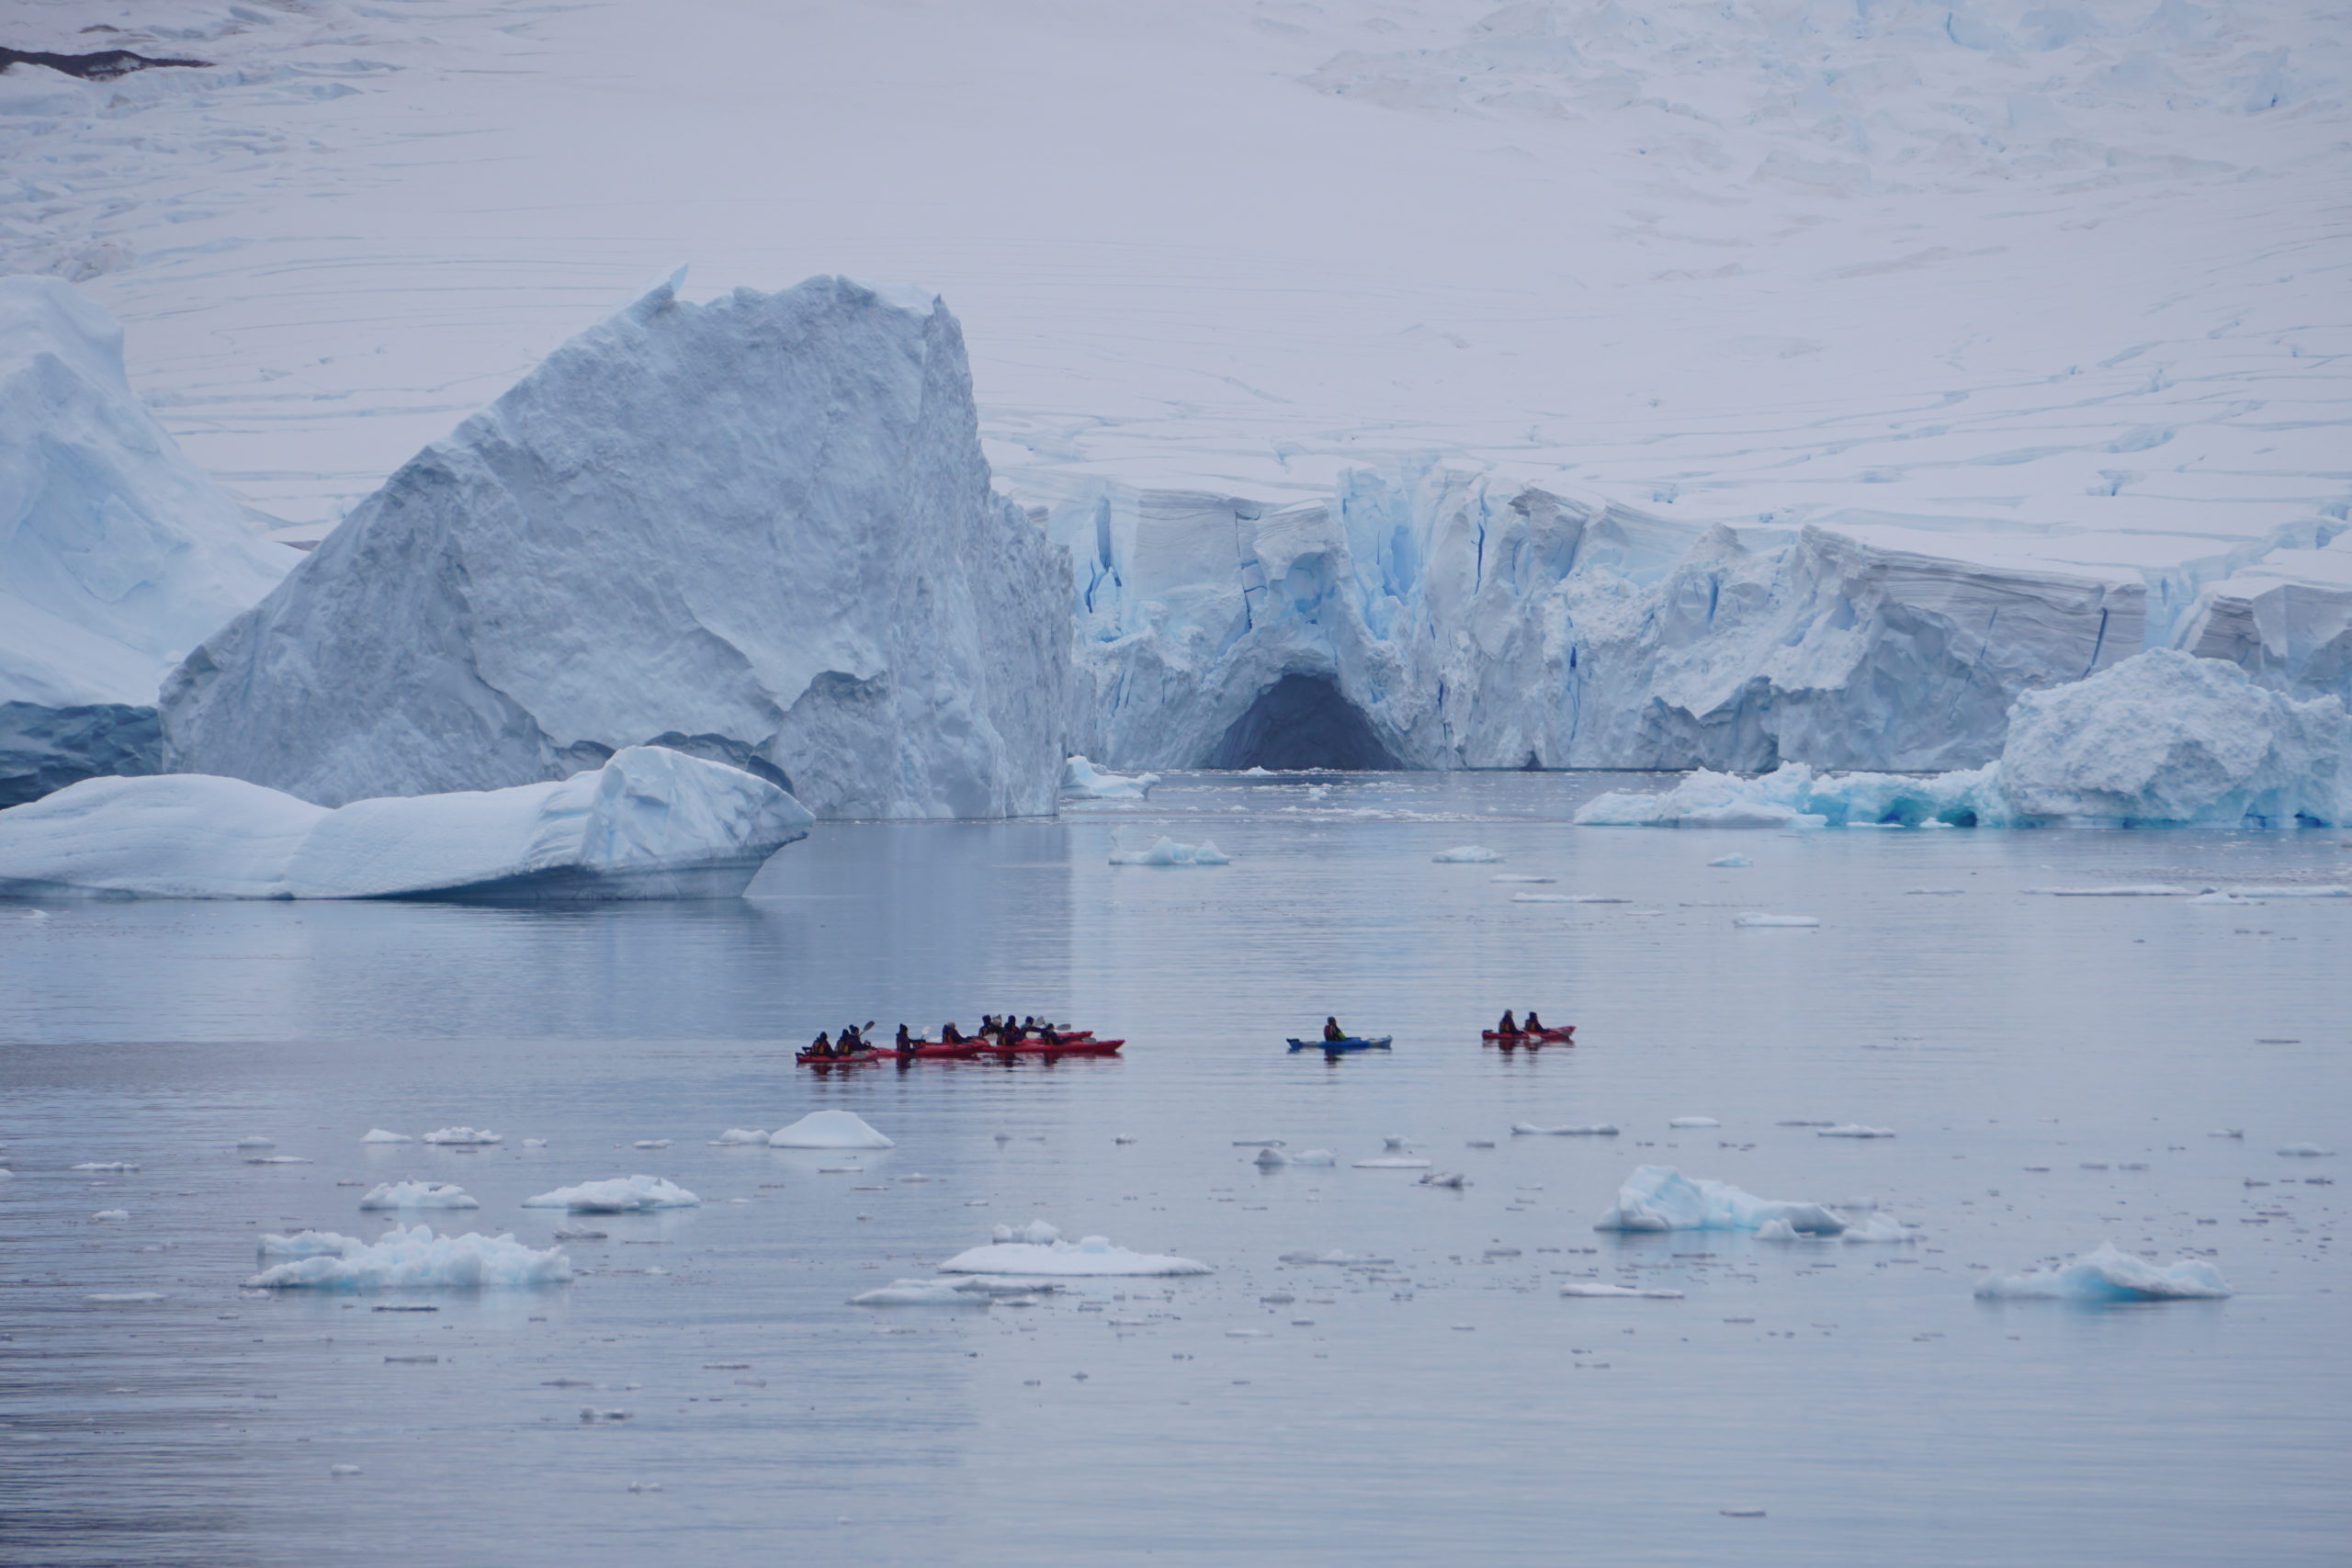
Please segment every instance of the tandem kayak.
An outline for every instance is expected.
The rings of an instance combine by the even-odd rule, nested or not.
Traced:
[[[1521,1031],[1508,1033],[1490,1030],[1482,1032],[1482,1040],[1509,1046],[1551,1043],[1573,1043],[1574,1024],[1532,1032]]]
[[[796,1054],[796,1062],[802,1066],[824,1068],[870,1064],[895,1055],[895,1052],[870,1048],[846,1055],[817,1055],[804,1051]]]
[[[1371,1050],[1387,1050],[1391,1048],[1393,1036],[1365,1037],[1348,1036],[1337,1040],[1288,1038],[1290,1051],[1318,1050],[1334,1053]]]
[[[1124,1038],[1102,1040],[1089,1038],[1066,1037],[1056,1043],[1033,1040],[1012,1045],[980,1045],[979,1054],[1004,1056],[1019,1055],[1115,1055],[1125,1043]]]

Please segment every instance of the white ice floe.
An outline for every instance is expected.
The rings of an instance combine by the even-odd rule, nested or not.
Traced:
[[[773,1147],[841,1150],[862,1149],[888,1149],[896,1144],[852,1111],[822,1109],[769,1134],[767,1142]]]
[[[2066,1264],[2018,1275],[1990,1277],[1977,1285],[1975,1295],[1988,1299],[2053,1299],[2104,1303],[2225,1298],[2233,1293],[2211,1264],[2202,1259],[2183,1258],[2165,1267],[2120,1249],[2110,1241]]]
[[[777,848],[806,836],[810,815],[775,784],[737,769],[658,746],[617,751],[598,767],[558,780],[490,791],[356,800],[334,811],[251,782],[193,773],[86,780],[0,817],[0,897],[58,897],[341,899],[410,897],[526,902],[735,897]]]
[[[673,1140],[664,1139],[636,1140],[632,1145],[633,1148],[645,1151],[656,1151],[671,1147]]]
[[[1600,1231],[1664,1232],[1681,1230],[1755,1230],[1773,1220],[1783,1220],[1797,1233],[1835,1235],[1848,1228],[1848,1221],[1820,1203],[1760,1199],[1724,1182],[1686,1178],[1674,1168],[1645,1165],[1632,1173],[1622,1186],[1616,1203],[1593,1227]]]
[[[537,1251],[506,1235],[437,1235],[426,1225],[394,1227],[373,1244],[328,1233],[305,1233],[296,1237],[264,1236],[262,1256],[287,1258],[246,1280],[248,1288],[369,1292],[388,1290],[523,1287],[562,1283],[573,1278],[571,1261],[560,1247]]]
[[[1303,1150],[1294,1154],[1286,1154],[1271,1146],[1261,1149],[1253,1163],[1262,1168],[1272,1168],[1295,1166],[1309,1167],[1332,1167],[1336,1165],[1336,1156],[1332,1151],[1326,1149]]]
[[[503,1143],[503,1134],[462,1125],[439,1129],[424,1134],[422,1141],[429,1145],[461,1146],[486,1146]]]
[[[2221,890],[2231,897],[2253,899],[2316,898],[2337,898],[2352,897],[2352,888],[2342,885],[2287,885],[2266,886],[2243,886]]]
[[[1576,816],[1581,825],[1817,827],[1869,824],[2026,827],[2067,821],[2113,826],[2331,827],[2352,823],[2352,721],[2338,695],[2300,701],[2257,685],[2237,666],[2158,647],[2073,683],[2020,694],[2010,710],[2000,760],[1978,768],[1926,776],[1866,773],[1822,774],[1793,761],[1754,780],[1701,770],[1660,795],[1609,794],[1588,804]]]
[[[92,1161],[75,1164],[70,1168],[73,1171],[95,1173],[126,1173],[139,1170],[141,1167],[135,1163],[120,1161]]]
[[[763,1145],[767,1144],[770,1134],[763,1130],[737,1128],[729,1128],[709,1142],[714,1146]]]
[[[1650,1289],[1629,1287],[1596,1281],[1574,1281],[1562,1285],[1559,1293],[1566,1297],[1673,1300],[1684,1299],[1683,1292],[1668,1289]]]
[[[849,1304],[870,1306],[922,1305],[925,1306],[989,1307],[994,1300],[990,1292],[966,1288],[971,1281],[950,1282],[934,1280],[899,1280],[887,1286],[874,1289],[848,1298]]]
[[[1721,1127],[1720,1120],[1712,1117],[1692,1115],[1670,1118],[1667,1123],[1670,1128],[1684,1129],[1701,1129]]]
[[[1735,917],[1732,923],[1739,928],[1787,928],[1791,929],[1815,928],[1822,923],[1817,918],[1807,916],[1762,913],[1744,913]]]
[[[1453,1189],[1462,1189],[1467,1185],[1467,1178],[1460,1173],[1440,1173],[1433,1170],[1419,1179],[1419,1185]]]
[[[1464,863],[1485,864],[1499,863],[1504,857],[1494,850],[1479,845],[1463,845],[1445,850],[1431,856],[1432,862],[1439,863]]]
[[[375,1127],[364,1134],[360,1141],[364,1144],[403,1144],[416,1141],[411,1135]]]
[[[675,276],[544,356],[497,400],[419,453],[342,520],[277,592],[204,642],[173,677],[160,706],[175,766],[262,782],[321,802],[519,785],[564,775],[616,751],[668,739],[790,788],[825,817],[956,818],[1051,814],[1065,748],[1069,637],[1064,556],[1020,508],[994,493],[978,434],[960,326],[936,296],[821,276],[771,294],[742,288],[691,303]]]
[[[695,1194],[663,1179],[642,1175],[575,1184],[524,1200],[523,1207],[563,1209],[574,1213],[636,1213],[700,1205],[701,1200]]]
[[[1417,1156],[1398,1155],[1388,1155],[1352,1162],[1352,1168],[1372,1169],[1426,1169],[1431,1166],[1431,1161]]]
[[[93,1221],[106,1222],[125,1221],[130,1217],[127,1210],[119,1209],[108,1209],[94,1213],[90,1217]]]
[[[1082,755],[1073,755],[1065,761],[1058,792],[1064,799],[1141,799],[1160,781],[1158,773],[1122,774],[1097,767]]]
[[[2313,1144],[2302,1143],[2284,1146],[2278,1150],[2278,1156],[2295,1157],[2327,1157],[2333,1156],[2335,1151],[2324,1148]]]
[[[1296,1251],[1281,1255],[1277,1261],[1292,1265],[1321,1265],[1341,1267],[1386,1264],[1394,1260],[1389,1258],[1352,1254],[1340,1249],[1333,1249],[1321,1253]]]
[[[1086,1236],[1075,1244],[1062,1239],[1056,1228],[1039,1220],[1023,1227],[996,1226],[992,1244],[970,1248],[938,1266],[941,1273],[1066,1277],[1181,1276],[1212,1272],[1204,1263],[1174,1256],[1140,1254],[1114,1245],[1102,1236]]]
[[[410,1209],[467,1210],[481,1208],[480,1202],[457,1185],[408,1179],[398,1182],[379,1184],[361,1198],[358,1207],[363,1211]]]
[[[83,1301],[96,1304],[147,1304],[160,1303],[167,1299],[165,1293],[157,1292],[95,1292],[84,1294]]]
[[[1621,1130],[1614,1124],[1604,1123],[1544,1126],[1518,1122],[1512,1125],[1510,1131],[1515,1135],[1538,1134],[1573,1136],[1580,1135],[1598,1136],[1618,1136]]]
[[[256,1134],[242,1137],[236,1140],[234,1146],[239,1149],[254,1149],[276,1147],[274,1140]]]
[[[1212,842],[1204,841],[1197,846],[1180,842],[1163,835],[1148,851],[1114,851],[1108,861],[1114,865],[1162,866],[1220,866],[1229,864],[1231,860]]]
[[[1751,859],[1744,854],[1731,853],[1709,862],[1707,865],[1712,868],[1745,868],[1752,866],[1753,863]]]
[[[2192,897],[2196,890],[2172,884],[2141,884],[2084,887],[2038,887],[2022,889],[2027,893],[2065,897]]]
[[[278,1155],[273,1156],[248,1157],[244,1163],[251,1165],[288,1165],[314,1163],[311,1159],[305,1156]]]
[[[1896,1135],[1894,1129],[1874,1127],[1856,1122],[1817,1129],[1816,1136],[1860,1139],[1892,1138]]]

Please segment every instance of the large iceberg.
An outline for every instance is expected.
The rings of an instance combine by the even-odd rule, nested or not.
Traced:
[[[237,503],[182,456],[125,380],[121,332],[105,311],[56,277],[0,277],[0,807],[29,800],[86,776],[158,772],[162,754],[154,705],[162,678],[189,649],[266,593],[299,557],[258,536]]]
[[[366,800],[331,810],[243,780],[186,774],[85,780],[40,800],[0,813],[0,897],[256,898],[427,897],[531,902],[738,896],[774,851],[806,835],[811,818],[788,794],[743,771],[658,748],[630,748],[600,767],[565,780],[487,792]]]
[[[1072,556],[1077,673],[1069,728],[1087,753],[1121,767],[1597,767],[1762,769],[1790,758],[1821,766],[1928,769],[1980,764],[1998,752],[2012,703],[2027,690],[2081,678],[2142,648],[2147,587],[2135,580],[1980,565],[1870,545],[1822,528],[1695,526],[1651,517],[1620,505],[1435,465],[1346,473],[1327,498],[1276,508],[1227,495],[1130,490],[1106,481],[1034,471],[1021,477]]]
[[[1611,793],[1586,804],[1575,818],[1580,825],[1813,828],[1853,824],[2029,826],[2069,822],[2112,826],[2334,827],[2352,823],[2352,722],[2341,699],[2331,695],[2299,701],[2262,686],[2236,665],[2160,649],[2147,651],[2079,682],[2020,695],[2011,712],[2002,756],[1984,767],[1927,776],[1874,773],[1822,774],[1792,762],[1754,780],[1702,770],[1663,794]]]
[[[1061,558],[1034,521],[989,490],[959,325],[937,299],[820,277],[773,295],[742,290],[699,306],[677,299],[676,277],[562,346],[497,400],[400,468],[263,603],[198,649],[166,683],[161,715],[171,765],[266,784],[322,804],[558,780],[633,745],[659,744],[722,761],[786,786],[821,817],[978,818],[1052,813],[1062,770],[1069,638]]]

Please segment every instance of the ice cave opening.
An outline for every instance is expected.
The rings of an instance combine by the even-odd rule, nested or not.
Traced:
[[[1363,712],[1340,694],[1329,677],[1293,672],[1261,691],[1248,710],[1227,731],[1203,766],[1240,771],[1255,766],[1279,771],[1316,768],[1352,770],[1395,770],[1403,766],[1378,738]]]

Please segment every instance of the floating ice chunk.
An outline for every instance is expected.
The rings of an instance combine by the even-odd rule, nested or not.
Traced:
[[[1752,866],[1753,861],[1746,855],[1738,853],[1731,853],[1709,862],[1707,865],[1712,868],[1747,868]]]
[[[695,1194],[665,1179],[644,1174],[623,1179],[616,1178],[562,1188],[525,1200],[523,1207],[563,1209],[574,1213],[634,1213],[700,1205],[701,1200]]]
[[[239,1149],[253,1149],[268,1148],[276,1146],[274,1140],[255,1134],[239,1138],[235,1143],[234,1146]]]
[[[1269,1169],[1292,1166],[1313,1167],[1332,1167],[1336,1165],[1336,1156],[1332,1151],[1326,1149],[1313,1149],[1287,1155],[1272,1147],[1264,1147],[1252,1162],[1261,1168]]]
[[[1629,1287],[1596,1281],[1572,1281],[1562,1286],[1559,1292],[1563,1297],[1671,1300],[1684,1299],[1683,1292],[1668,1289],[1651,1289]]]
[[[1300,1251],[1281,1255],[1277,1260],[1286,1264],[1343,1266],[1385,1264],[1394,1260],[1388,1258],[1350,1254],[1339,1248],[1319,1254]]]
[[[364,1144],[403,1144],[416,1141],[410,1135],[378,1128],[374,1128],[366,1133],[360,1141]]]
[[[2300,1157],[2331,1157],[2335,1151],[2307,1143],[2286,1145],[2277,1151],[2279,1156]]]
[[[1438,863],[1464,863],[1487,864],[1499,863],[1504,857],[1499,853],[1482,845],[1461,845],[1439,852],[1431,856],[1432,862]]]
[[[84,1302],[98,1304],[145,1304],[162,1302],[168,1298],[163,1292],[96,1292],[85,1294]]]
[[[341,1256],[348,1250],[364,1248],[368,1244],[359,1239],[344,1235],[338,1233],[306,1230],[289,1235],[266,1234],[259,1239],[258,1251],[264,1258],[298,1258],[320,1256]]]
[[[1894,1130],[1870,1126],[1856,1122],[1816,1129],[1816,1136],[1860,1139],[1892,1138],[1896,1135]]]
[[[1140,1254],[1114,1245],[1102,1236],[1088,1236],[1074,1244],[1059,1238],[1051,1226],[1035,1221],[1019,1235],[1052,1233],[1055,1238],[1045,1243],[1002,1239],[962,1252],[938,1266],[942,1273],[1061,1277],[1182,1276],[1209,1273],[1208,1265],[1174,1256]]]
[[[1964,889],[1958,887],[1917,887],[1905,890],[1907,896],[1957,896],[1964,893]]]
[[[543,1148],[548,1145],[546,1138],[527,1137],[522,1140],[522,1146],[526,1148]]]
[[[1774,1219],[1766,1222],[1758,1227],[1755,1233],[1758,1241],[1776,1243],[1793,1243],[1802,1239],[1829,1239],[1825,1236],[1801,1237],[1799,1233],[1787,1220]]]
[[[486,1146],[503,1143],[503,1135],[486,1130],[478,1130],[469,1126],[454,1126],[436,1130],[424,1134],[423,1141],[429,1145],[461,1146]]]
[[[70,1168],[73,1171],[96,1173],[124,1173],[137,1171],[141,1168],[134,1163],[120,1161],[93,1161],[75,1164]]]
[[[1058,792],[1063,799],[1143,799],[1160,780],[1157,773],[1122,774],[1099,768],[1082,755],[1072,755],[1065,761]]]
[[[2110,1241],[2063,1266],[2018,1275],[1988,1277],[1976,1287],[1975,1295],[1986,1299],[2053,1299],[2107,1303],[2225,1298],[2233,1293],[2210,1262],[2185,1258],[2161,1268],[2142,1258],[2120,1250]]]
[[[855,1113],[841,1110],[817,1111],[770,1134],[768,1144],[773,1147],[822,1149],[885,1149],[896,1146],[893,1141],[879,1133]]]
[[[250,1165],[288,1165],[314,1163],[309,1157],[279,1155],[247,1158],[244,1162]]]
[[[536,1286],[566,1282],[573,1277],[571,1262],[560,1247],[537,1251],[507,1235],[490,1237],[476,1233],[438,1236],[425,1224],[405,1229],[396,1225],[372,1246],[349,1238],[303,1235],[341,1243],[334,1251],[314,1251],[266,1268],[244,1281],[249,1289],[310,1289],[357,1292],[413,1289],[470,1289]],[[269,1256],[271,1241],[294,1241],[301,1238],[264,1237],[264,1253]]]
[[[1551,1135],[1566,1135],[1618,1136],[1621,1130],[1613,1124],[1566,1124],[1556,1126],[1543,1126],[1523,1122],[1513,1123],[1510,1131],[1515,1135],[1541,1134]]]
[[[1432,1171],[1419,1179],[1418,1185],[1455,1189],[1462,1189],[1467,1185],[1466,1178],[1461,1173],[1441,1173]]]
[[[1057,1228],[1040,1219],[1034,1220],[1023,1227],[1002,1224],[992,1227],[992,1239],[999,1244],[1012,1243],[1035,1246],[1050,1246],[1061,1240],[1061,1234]]]
[[[673,1140],[665,1139],[656,1140],[637,1140],[632,1145],[636,1150],[656,1151],[672,1146]]]
[[[1716,1128],[1721,1126],[1719,1120],[1710,1117],[1694,1115],[1671,1118],[1667,1124],[1671,1128],[1692,1129]]]
[[[1611,896],[1529,893],[1521,893],[1513,896],[1512,903],[1528,903],[1587,905],[1591,904],[1621,904],[1630,902],[1627,898]]]
[[[1786,1221],[1796,1232],[1836,1235],[1847,1228],[1847,1221],[1819,1203],[1760,1199],[1724,1182],[1686,1178],[1672,1167],[1645,1166],[1636,1168],[1622,1186],[1616,1205],[1596,1223],[1594,1229],[1605,1231],[1659,1232],[1680,1230],[1755,1230],[1774,1218]]]
[[[1915,1240],[1913,1234],[1892,1215],[1883,1213],[1871,1213],[1860,1218],[1851,1219],[1838,1239],[1849,1243],[1906,1243]],[[1844,1215],[1846,1211],[1835,1211]]]
[[[1163,835],[1147,851],[1113,851],[1108,863],[1114,865],[1174,866],[1219,866],[1230,863],[1229,859],[1211,842],[1205,841],[1197,846],[1182,843]]]
[[[2194,897],[2195,889],[2170,884],[2144,884],[2094,887],[2041,887],[2022,889],[2026,893],[2064,897]]]
[[[731,1128],[723,1132],[717,1138],[710,1141],[711,1146],[732,1146],[756,1145],[766,1145],[770,1134],[765,1131],[738,1128]]]
[[[457,1185],[413,1179],[381,1184],[371,1190],[360,1200],[359,1207],[362,1211],[405,1209],[478,1210],[480,1202]]]
[[[1739,928],[1816,928],[1822,923],[1815,917],[1750,912],[1736,916],[1731,923]]]
[[[2340,885],[2291,885],[2274,886],[2247,886],[2223,890],[2232,897],[2256,899],[2305,898],[2336,898],[2352,897],[2352,888]]]
[[[90,1217],[94,1221],[108,1222],[128,1220],[129,1214],[125,1209],[108,1209],[94,1213]]]
[[[1374,1169],[1427,1169],[1432,1163],[1428,1159],[1416,1156],[1392,1155],[1353,1161],[1353,1168]]]
[[[866,1306],[920,1305],[986,1308],[992,1304],[993,1297],[988,1292],[965,1289],[964,1283],[928,1280],[899,1280],[889,1285],[863,1292],[848,1299],[849,1304]]]

